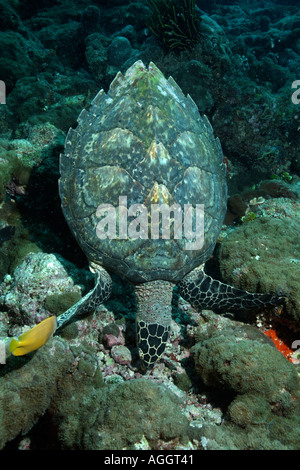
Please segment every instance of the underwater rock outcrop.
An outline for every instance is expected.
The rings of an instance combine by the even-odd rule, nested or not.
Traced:
[[[300,290],[299,279],[300,269],[299,248],[298,244],[300,229],[299,202],[285,198],[279,198],[266,201],[256,211],[257,215],[253,221],[243,223],[222,240],[220,247],[219,258],[220,268],[223,278],[236,287],[250,291],[263,292],[280,292],[288,298],[285,310],[287,316],[298,321],[300,317]]]
[[[88,287],[89,275],[85,269],[80,270],[79,254],[60,218],[60,206],[57,195],[58,159],[67,129],[74,125],[76,117],[100,88],[106,88],[117,71],[126,69],[137,58],[155,61],[166,75],[172,75],[186,93],[190,93],[201,112],[208,114],[225,152],[230,194],[239,194],[247,187],[257,185],[261,179],[268,179],[266,191],[252,196],[267,199],[259,208],[250,208],[256,219],[230,226],[220,245],[219,258],[222,277],[237,287],[259,292],[280,291],[289,299],[281,314],[271,312],[263,318],[288,321],[296,328],[300,320],[299,262],[299,203],[289,189],[294,185],[270,180],[271,174],[291,173],[296,188],[300,167],[299,107],[291,102],[291,85],[299,71],[299,0],[275,0],[269,4],[259,1],[197,0],[197,7],[201,8],[201,38],[195,48],[177,57],[164,53],[146,26],[147,3],[122,0],[68,1],[0,0],[0,66],[7,93],[6,105],[0,105],[0,199],[1,203],[0,300],[0,339],[22,332],[25,324],[31,325],[49,315],[63,312],[80,297],[82,286]],[[111,300],[110,311],[102,306],[88,319],[69,325],[62,333],[64,339],[55,337],[43,348],[27,357],[11,357],[0,368],[0,449],[14,439],[13,446],[26,433],[34,448],[35,422],[47,432],[51,426],[58,432],[55,448],[76,449],[158,448],[157,442],[172,440],[169,448],[176,449],[176,442],[199,449],[300,449],[299,386],[295,373],[300,365],[290,363],[255,329],[206,313],[197,334],[197,343],[192,351],[196,369],[196,385],[190,353],[197,321],[202,316],[185,304],[181,312],[181,327],[174,322],[171,333],[172,342],[151,376],[141,379],[134,364],[128,364],[134,345],[133,305],[128,286],[122,290],[117,280],[115,288],[121,291]],[[240,198],[230,199],[235,221],[245,213],[248,203]],[[166,390],[175,384],[183,390],[182,401]],[[60,253],[75,264],[60,263],[50,252]],[[104,330],[107,324],[114,324],[114,330]],[[191,335],[185,340],[184,324]],[[300,332],[290,329],[297,341]],[[49,449],[49,441],[44,437],[43,445]],[[114,338],[104,338],[115,332]]]
[[[55,338],[48,343],[46,347],[41,349],[35,354],[27,358],[9,357],[5,366],[1,365],[0,376],[0,450],[4,447],[6,443],[21,434],[27,433],[32,427],[44,414],[49,407],[54,396],[59,393],[60,388],[59,384],[64,381],[64,377],[67,371],[70,367],[74,358],[70,350],[64,342],[60,338]]]
[[[78,273],[72,264],[63,259],[57,255],[42,253],[29,253],[15,270],[13,276],[9,281],[1,284],[0,293],[0,304],[2,308],[8,311],[13,323],[21,325],[31,325],[39,322],[48,317],[50,313],[59,313],[59,304],[63,301],[58,297],[64,294],[65,296],[71,293],[80,297],[81,289],[78,285],[74,287],[74,281],[68,274],[67,269],[76,277]],[[56,302],[50,301],[49,297],[55,295],[56,297]],[[48,309],[52,307],[51,311]]]
[[[183,443],[187,440],[188,421],[179,407],[181,400],[175,395],[163,386],[145,379],[137,379],[137,380],[108,385],[89,395],[84,393],[84,387],[81,391],[66,387],[63,394],[58,397],[52,407],[53,419],[59,430],[59,435],[63,448],[70,449],[110,450],[117,449],[135,449],[139,442],[144,439],[151,442],[154,447],[154,442],[160,439],[166,442],[176,438]]]
[[[197,336],[198,342],[191,350],[195,363],[195,369],[205,385],[227,392],[232,398],[225,415],[225,420],[221,427],[222,433],[213,425],[204,426],[203,435],[207,440],[207,448],[212,449],[291,449],[299,448],[300,442],[300,416],[299,412],[300,398],[300,383],[296,368],[280,354],[268,339],[254,327],[231,321],[230,319],[216,315],[206,310],[202,315],[203,323],[199,325]]]

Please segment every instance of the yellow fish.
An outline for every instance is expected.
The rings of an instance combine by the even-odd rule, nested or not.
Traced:
[[[21,356],[40,348],[42,346],[43,346],[54,333],[56,329],[57,324],[55,316],[51,316],[38,324],[31,329],[22,334],[18,339],[13,338],[9,345],[9,352],[16,356]]]

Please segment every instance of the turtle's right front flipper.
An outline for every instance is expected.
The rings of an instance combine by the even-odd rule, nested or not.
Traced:
[[[100,266],[93,265],[93,271],[96,277],[95,287],[87,294],[75,304],[66,311],[57,317],[57,327],[56,332],[68,324],[79,319],[81,317],[94,310],[99,305],[104,302],[108,300],[111,294],[111,290],[112,282],[110,276],[105,269]]]
[[[246,309],[261,307],[265,305],[279,305],[284,303],[286,299],[284,297],[273,294],[268,294],[252,293],[239,289],[216,280],[204,273],[203,267],[198,267],[185,276],[177,285],[179,290],[179,294],[196,309],[209,309],[221,311],[229,310]]]

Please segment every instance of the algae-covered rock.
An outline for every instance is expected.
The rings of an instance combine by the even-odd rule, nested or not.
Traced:
[[[60,73],[51,74],[42,72],[38,81],[33,76],[25,76],[19,79],[7,99],[8,108],[13,112],[10,118],[10,126],[14,127],[16,118],[22,123],[18,130],[24,127],[39,125],[50,123],[58,129],[66,131],[74,122],[78,113],[86,103],[86,95],[81,94],[84,89],[87,95],[92,94],[98,89],[92,80],[83,73],[62,76]]]
[[[10,91],[18,79],[25,76],[31,75],[35,69],[27,47],[31,42],[25,39],[20,33],[12,31],[1,32],[0,38],[0,57],[1,77]]]
[[[85,56],[90,70],[93,75],[100,80],[104,79],[105,74],[107,65],[108,57],[107,59],[108,51],[109,39],[101,33],[95,32],[86,37],[85,41],[86,47]]]
[[[73,426],[69,433],[79,436],[83,425],[78,420],[82,414],[73,412],[82,407],[90,417],[91,421],[97,416],[98,404],[97,399],[101,400],[101,391],[104,386],[101,372],[98,366],[98,361],[93,348],[84,341],[78,346],[71,346],[65,341],[60,338],[54,337],[42,348],[26,357],[8,357],[6,365],[0,367],[0,450],[9,441],[19,436],[20,433],[25,434],[29,432],[28,436],[36,440],[35,433],[31,429],[35,423],[49,411],[52,418],[57,410],[57,403],[63,402],[64,406],[58,411],[68,424],[72,422]],[[67,412],[67,417],[62,413]],[[55,443],[59,448],[59,442]],[[46,435],[49,430],[45,429]],[[51,444],[47,443],[48,449]]]
[[[271,406],[264,397],[257,395],[249,393],[249,394],[240,395],[235,399],[233,400],[228,408],[227,413],[230,420],[234,423],[244,428],[249,424],[263,424],[268,422],[271,418]]]
[[[43,124],[38,124],[31,127],[27,138],[8,139],[4,138],[0,138],[0,166],[1,170],[0,179],[0,203],[4,198],[6,188],[12,180],[16,181],[15,186],[19,186],[28,185],[31,173],[33,168],[41,164],[42,159],[47,155],[51,154],[53,149],[63,144],[65,136],[63,132],[48,122]],[[13,192],[11,187],[10,192]],[[25,188],[23,193],[25,195]]]
[[[0,166],[1,170],[0,177],[0,202],[3,201],[6,193],[6,189],[14,177],[18,179],[21,184],[25,183],[19,178],[24,168],[18,157],[16,149],[12,143],[16,141],[10,141],[7,139],[0,139]]]
[[[214,426],[207,426],[202,429],[207,449],[295,449],[300,447],[300,383],[296,367],[291,363],[257,330],[253,327],[229,320],[206,311],[203,315],[203,323],[199,326],[198,335],[199,342],[191,349],[195,363],[195,369],[205,385],[227,392],[232,396],[231,402],[225,411],[225,420],[222,426],[221,432]]]
[[[28,254],[15,270],[12,277],[12,282],[8,285],[4,284],[0,286],[0,301],[3,308],[8,309],[14,322],[23,325],[25,324],[32,325],[41,321],[49,315],[49,301],[53,308],[53,297],[49,299],[50,295],[66,294],[66,292],[76,293],[78,297],[81,293],[81,287],[75,284],[68,271],[72,273],[78,281],[79,274],[73,265],[57,255],[39,252]],[[67,295],[67,299],[56,298],[55,309],[59,314],[59,302],[63,300],[71,301]]]
[[[286,392],[292,394],[299,390],[299,379],[295,368],[268,340],[259,330],[255,339],[247,332],[256,329],[250,326],[244,328],[243,324],[219,317],[211,313],[206,313],[207,324],[200,325],[198,335],[199,342],[191,349],[194,357],[196,370],[206,385],[228,390],[239,394],[252,393],[262,394],[268,400],[274,402]],[[217,326],[223,325],[221,329]],[[203,335],[200,330],[204,330]]]
[[[263,292],[268,293],[273,292],[282,293],[287,296],[288,300],[286,307],[287,314],[297,320],[300,320],[300,286],[299,281],[300,273],[299,238],[300,228],[299,203],[286,199],[264,204],[263,212],[267,215],[263,217],[256,217],[253,221],[244,223],[229,234],[222,242],[220,247],[219,258],[220,267],[223,278],[229,283],[239,288],[253,292]]]
[[[9,259],[7,255],[1,250],[0,251],[0,281],[4,280],[3,279],[3,278],[8,271],[9,265]]]
[[[38,32],[37,36],[45,48],[48,49],[54,50],[59,58],[68,66],[77,66],[82,58],[81,55],[83,36],[82,26],[79,21],[73,21],[69,20],[63,24],[56,24],[54,23],[44,27]]]
[[[49,407],[52,399],[59,391],[58,385],[67,371],[73,359],[73,355],[61,339],[55,338],[50,341],[45,347],[39,350],[34,354],[26,358],[9,357],[6,365],[1,365],[0,378],[0,449],[2,449],[6,443],[20,434],[28,432]]]
[[[45,308],[50,312],[56,314],[54,315],[59,315],[64,312],[73,305],[80,300],[81,296],[78,291],[65,291],[67,292],[47,295],[45,299]]]
[[[108,61],[110,65],[118,66],[123,63],[130,58],[130,57],[132,53],[132,48],[130,42],[127,38],[120,36],[114,38],[108,48]]]
[[[163,386],[144,379],[133,380],[103,387],[90,396],[73,395],[72,402],[68,397],[63,396],[56,402],[56,414],[54,419],[59,428],[59,436],[64,448],[101,450],[130,448],[144,437],[149,441],[156,441],[160,439],[168,441],[174,438],[184,439],[188,428],[188,421],[180,409],[181,400]]]
[[[238,393],[246,393],[253,392],[265,394],[269,399],[277,399],[281,389],[285,388],[289,390],[297,385],[298,382],[295,368],[273,347],[270,345],[251,340],[245,340],[229,336],[223,333],[214,336],[203,343],[198,343],[193,348],[193,352],[197,370],[205,384],[234,391]]]

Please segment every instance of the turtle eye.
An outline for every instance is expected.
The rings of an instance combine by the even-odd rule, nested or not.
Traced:
[[[137,343],[140,357],[144,364],[147,369],[151,368],[155,363],[159,359],[163,353],[169,336],[170,327],[155,323],[147,323],[143,321],[139,321],[136,326],[137,330]]]

